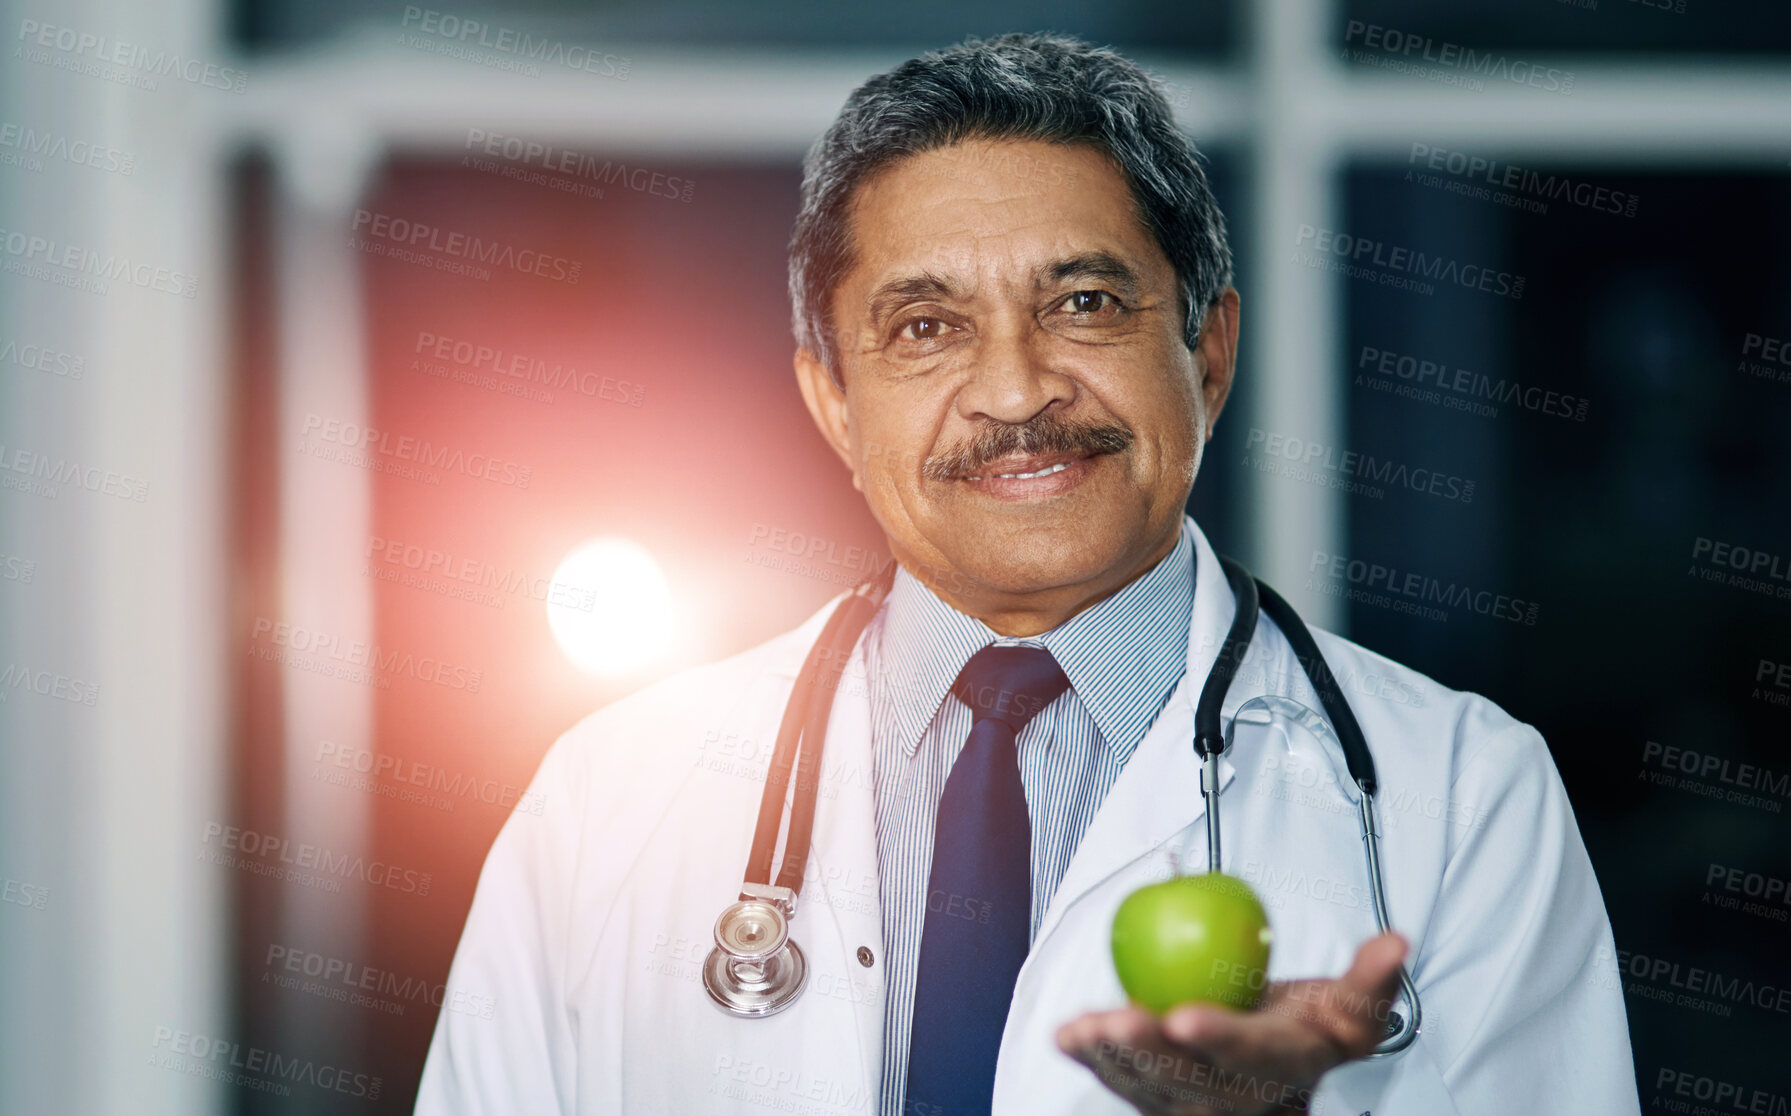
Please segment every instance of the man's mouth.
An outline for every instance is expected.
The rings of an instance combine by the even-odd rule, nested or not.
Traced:
[[[1004,457],[961,476],[961,480],[971,486],[971,490],[1004,501],[1030,501],[1058,496],[1079,487],[1106,454],[1092,454],[1084,452],[1056,452],[1058,453]]]
[[[1088,454],[1050,454],[1017,458],[1011,457],[994,462],[965,477],[966,480],[977,481],[990,477],[1006,479],[1028,479],[1050,475],[1068,469],[1073,462],[1088,459]]]

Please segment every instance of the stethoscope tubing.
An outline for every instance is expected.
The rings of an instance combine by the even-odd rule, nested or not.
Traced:
[[[846,658],[893,585],[894,562],[884,577],[861,583],[828,619],[804,662],[786,707],[767,774],[744,881],[746,885],[770,885],[771,867],[785,817],[784,802],[793,772],[797,780],[777,886],[789,889],[792,909],[806,871],[826,726]]]
[[[1210,872],[1220,872],[1222,841],[1220,820],[1218,759],[1228,745],[1221,730],[1223,701],[1256,629],[1259,611],[1267,612],[1287,640],[1312,685],[1343,750],[1349,774],[1361,792],[1357,804],[1374,916],[1378,930],[1386,934],[1391,928],[1379,851],[1379,829],[1373,806],[1379,778],[1360,726],[1308,627],[1282,596],[1227,557],[1218,557],[1237,602],[1233,622],[1197,704],[1194,748],[1201,761],[1201,787],[1206,809],[1206,826]],[[1415,1042],[1422,1020],[1422,1006],[1407,967],[1401,964],[1398,975],[1402,992],[1411,1009],[1410,1020],[1400,1020],[1397,1031],[1366,1057],[1384,1058],[1401,1052]]]
[[[785,939],[806,870],[827,725],[846,659],[892,588],[897,563],[891,562],[880,575],[861,583],[829,617],[806,658],[786,706],[766,779],[740,899],[717,919],[717,944],[704,971],[706,989],[718,1007],[748,1019],[781,1011],[800,991],[800,984],[772,1008],[731,1005],[725,990],[716,984],[738,969],[756,978],[764,972],[757,961],[742,965],[723,942],[723,925],[733,912],[750,905],[763,917],[769,902]],[[1226,749],[1221,706],[1256,630],[1259,612],[1267,612],[1289,643],[1312,684],[1343,749],[1348,771],[1362,792],[1358,804],[1375,920],[1382,933],[1390,930],[1374,809],[1377,774],[1361,728],[1308,628],[1286,601],[1230,558],[1218,558],[1238,604],[1227,637],[1204,684],[1196,709],[1194,747],[1200,759],[1210,868],[1218,872],[1221,861],[1218,758]],[[1398,978],[1412,1018],[1366,1057],[1385,1058],[1409,1047],[1418,1035],[1423,1009],[1406,966],[1401,965]],[[792,799],[777,882],[771,885],[771,866],[784,825],[786,795]],[[795,794],[789,794],[792,774],[796,780]]]

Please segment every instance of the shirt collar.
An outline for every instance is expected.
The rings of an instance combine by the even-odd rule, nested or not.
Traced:
[[[1003,639],[985,624],[945,603],[927,586],[899,566],[882,618],[878,643],[879,666],[870,682],[880,723],[895,723],[904,752],[912,757],[960,671],[976,651],[995,642],[1043,646],[1052,653],[1116,759],[1122,764],[1141,740],[1186,668],[1194,585],[1192,521],[1184,516],[1175,547],[1164,559],[1120,591],[1051,630],[1025,639]]]

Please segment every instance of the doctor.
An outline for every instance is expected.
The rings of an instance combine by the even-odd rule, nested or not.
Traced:
[[[797,675],[838,599],[787,634],[726,661],[678,674],[590,716],[550,748],[532,785],[545,812],[510,817],[487,858],[449,980],[449,994],[489,996],[491,1017],[443,1010],[424,1069],[417,1111],[425,1114],[1048,1113],[1623,1114],[1639,1110],[1610,925],[1567,798],[1540,734],[1478,695],[1458,693],[1327,632],[1315,634],[1378,763],[1386,888],[1395,934],[1377,936],[1353,813],[1330,776],[1259,734],[1220,759],[1225,870],[1253,882],[1276,933],[1266,1003],[1252,1013],[1186,1006],[1159,1020],[1125,1004],[1107,944],[1115,908],[1132,890],[1206,858],[1193,709],[1234,615],[1234,592],[1184,505],[1232,382],[1239,311],[1223,223],[1193,153],[1152,82],[1127,59],[1065,38],[1029,35],[971,42],[913,60],[860,86],[807,160],[791,257],[799,390],[883,529],[900,568],[833,693],[809,853],[791,930],[809,966],[805,992],[777,1015],[740,1019],[713,1004],[700,977],[718,913],[739,897],[771,749]],[[1318,705],[1291,645],[1265,614],[1244,654],[1223,713],[1264,692]],[[1404,1053],[1370,1061],[1403,959],[1422,995],[1424,1028]]]

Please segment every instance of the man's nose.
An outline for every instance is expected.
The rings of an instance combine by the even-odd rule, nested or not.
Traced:
[[[1075,399],[1076,381],[1053,365],[1048,355],[1045,332],[1026,323],[985,331],[978,342],[974,372],[957,396],[960,416],[973,423],[985,420],[1014,425],[1024,423],[1059,401],[1067,405]]]

